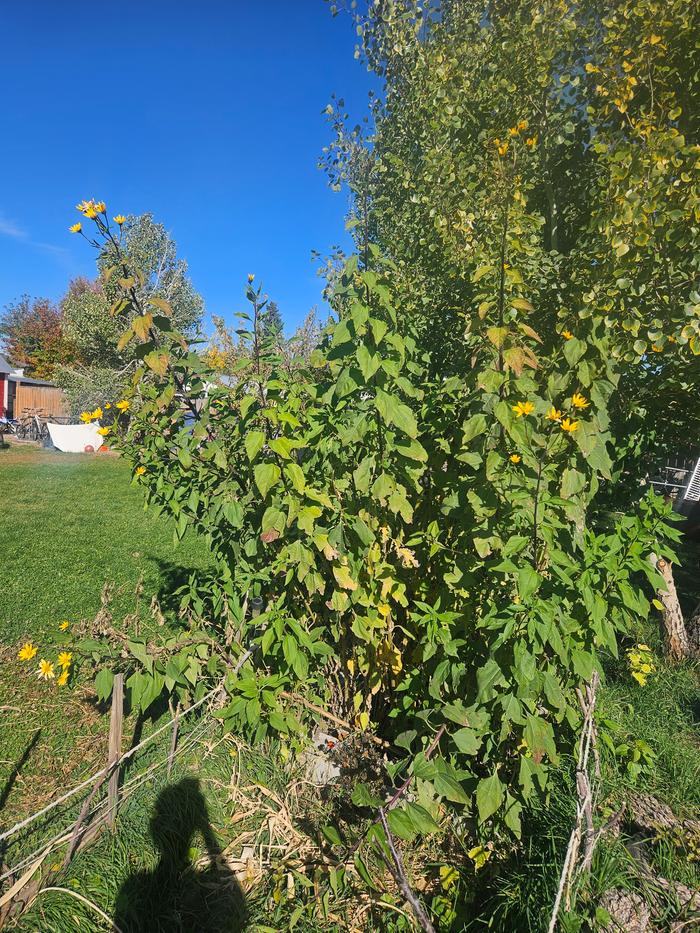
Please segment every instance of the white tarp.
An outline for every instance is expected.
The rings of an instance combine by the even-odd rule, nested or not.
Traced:
[[[47,425],[52,442],[57,449],[63,452],[85,452],[86,447],[90,446],[97,452],[104,440],[97,430],[100,426],[99,422],[88,424],[76,424],[68,425],[49,423]]]

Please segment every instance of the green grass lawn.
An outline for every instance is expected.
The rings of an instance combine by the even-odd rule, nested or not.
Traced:
[[[107,717],[96,705],[90,674],[78,671],[75,682],[66,690],[38,681],[34,673],[40,656],[55,657],[59,622],[92,620],[100,606],[100,595],[105,582],[115,586],[111,609],[117,623],[135,608],[135,590],[142,579],[141,612],[147,614],[151,597],[167,594],[190,569],[207,567],[209,558],[202,540],[192,536],[174,545],[171,522],[143,508],[145,498],[137,485],[132,485],[128,465],[113,455],[70,455],[17,446],[0,450],[0,523],[3,552],[0,597],[1,648],[0,709],[0,798],[3,824],[40,807],[69,782],[76,782],[105,761]],[[30,639],[40,650],[31,663],[17,660],[18,646]]]
[[[128,466],[114,455],[61,454],[22,447],[0,450],[0,527],[2,531],[2,579],[0,583],[0,624],[4,643],[50,635],[60,621],[88,618],[100,607],[99,595],[104,582],[112,582],[118,587],[113,606],[115,613],[133,611],[133,593],[141,575],[146,598],[172,586],[172,581],[189,568],[207,567],[208,555],[202,541],[190,536],[175,546],[170,522],[143,508],[144,500],[140,489],[132,484]]]

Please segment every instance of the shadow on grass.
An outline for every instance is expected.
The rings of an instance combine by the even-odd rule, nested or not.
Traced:
[[[14,765],[8,776],[0,793],[0,812],[2,812],[15,784],[23,769],[30,757],[40,738],[43,730],[39,728],[35,732],[27,744],[23,752]],[[6,849],[3,842],[0,846],[0,864],[2,866]]]
[[[159,794],[150,823],[151,837],[161,856],[153,872],[140,872],[127,879],[117,897],[114,920],[115,926],[124,933],[236,933],[246,929],[247,914],[243,892],[235,876],[227,866],[211,826],[205,801],[196,778],[188,778],[166,788]],[[198,836],[202,839],[208,859],[208,867],[200,872],[191,862]]]

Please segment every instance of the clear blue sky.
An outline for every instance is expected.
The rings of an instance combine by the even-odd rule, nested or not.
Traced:
[[[310,258],[312,248],[325,253],[333,243],[348,243],[342,221],[347,208],[346,195],[331,192],[316,160],[332,134],[322,111],[335,91],[354,115],[364,116],[370,79],[364,66],[353,59],[355,32],[348,16],[332,17],[324,0],[125,0],[112,4],[83,0],[16,2],[3,4],[0,79],[4,98],[0,116],[0,308],[24,293],[58,299],[72,276],[94,274],[94,255],[84,240],[68,233],[68,226],[79,218],[74,205],[87,196],[106,200],[111,214],[152,212],[172,233],[210,312],[230,317],[244,306],[243,281],[253,271],[280,305],[287,327],[293,327],[320,298],[321,284]]]

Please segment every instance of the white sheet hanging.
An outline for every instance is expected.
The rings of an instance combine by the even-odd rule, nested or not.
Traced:
[[[103,438],[98,432],[99,422],[94,422],[90,424],[76,424],[68,425],[49,423],[47,425],[52,442],[57,449],[63,452],[86,452],[86,447],[91,446],[96,452],[103,443]]]

